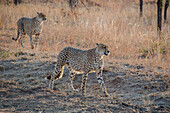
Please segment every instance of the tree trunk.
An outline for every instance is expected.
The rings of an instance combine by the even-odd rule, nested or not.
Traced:
[[[79,3],[79,1],[77,0],[68,0],[69,4],[69,7],[72,9],[76,7]]]
[[[166,22],[167,18],[167,11],[169,4],[169,2],[170,0],[166,0],[165,4],[164,15],[164,24]]]
[[[143,0],[140,0],[140,17],[144,16],[143,15]]]
[[[21,1],[22,0],[14,0],[14,4],[17,5],[19,3],[20,5]]]
[[[14,0],[14,4],[17,5],[17,0]]]
[[[157,3],[157,30],[158,34],[160,34],[162,29],[162,5],[163,7],[162,2],[164,0],[158,0]]]

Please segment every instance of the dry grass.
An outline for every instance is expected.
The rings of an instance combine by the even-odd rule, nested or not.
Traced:
[[[139,19],[139,13],[138,0],[93,0],[106,7],[89,7],[90,13],[82,6],[76,9],[76,16],[70,13],[70,10],[67,4],[62,0],[48,0],[53,2],[44,3],[40,3],[39,0],[31,0],[32,3],[27,2],[30,0],[24,0],[25,3],[16,6],[12,4],[8,5],[0,4],[0,61],[0,92],[2,95],[0,110],[6,112],[24,111],[35,112],[42,111],[52,112],[57,110],[71,112],[82,110],[90,111],[89,108],[95,108],[101,112],[109,112],[116,111],[120,112],[124,111],[137,112],[132,108],[119,106],[108,99],[101,98],[99,94],[100,89],[94,76],[90,76],[87,86],[88,95],[91,95],[95,97],[88,97],[77,96],[62,90],[67,89],[67,85],[61,83],[68,83],[67,78],[67,73],[56,84],[57,90],[53,91],[46,89],[48,85],[47,81],[43,79],[52,72],[53,72],[56,56],[64,47],[70,46],[82,49],[87,49],[95,47],[95,43],[105,43],[110,47],[111,55],[105,59],[107,59],[106,65],[103,73],[105,78],[105,82],[109,92],[112,96],[130,104],[139,106],[145,109],[142,111],[163,111],[169,111],[169,106],[168,102],[170,93],[169,88],[169,62],[170,20],[170,15],[168,12],[168,21],[169,23],[163,24],[163,32],[160,39],[157,36],[157,21],[156,12],[157,6],[148,2],[152,0],[143,0],[148,3],[144,5],[144,13],[143,17]],[[16,37],[17,31],[17,20],[22,17],[34,17],[37,12],[42,12],[47,15],[47,21],[44,26],[40,41],[39,48],[34,50],[30,49],[29,38],[26,37],[25,48],[21,48],[16,42],[12,41],[11,37]],[[74,84],[76,88],[80,88],[81,76],[77,76]],[[111,107],[105,108],[106,105]],[[5,59],[10,59],[8,60],[2,61]],[[5,100],[10,100],[9,102]]]
[[[17,52],[19,48],[16,43],[11,40],[12,37],[16,37],[17,27],[16,23],[18,19],[24,16],[27,17],[34,17],[36,14],[36,12],[42,12],[47,15],[48,21],[44,24],[44,28],[42,34],[41,33],[40,45],[38,49],[39,52],[55,53],[56,55],[60,51],[67,46],[72,46],[77,48],[86,49],[94,47],[96,43],[103,43],[107,44],[110,48],[111,54],[109,58],[109,62],[122,59],[132,63],[152,63],[156,65],[161,63],[168,66],[169,47],[168,45],[170,37],[169,24],[163,24],[163,33],[160,42],[157,36],[157,31],[156,4],[144,4],[144,16],[139,20],[139,9],[137,1],[133,2],[121,1],[114,1],[108,0],[107,2],[103,2],[99,0],[95,1],[102,4],[107,7],[102,8],[94,7],[89,7],[90,11],[89,13],[83,6],[78,8],[76,11],[77,13],[77,18],[72,14],[70,14],[70,10],[65,2],[60,0],[56,1],[50,0],[54,3],[26,3],[16,6],[12,4],[8,6],[1,4],[0,9],[0,29],[1,27],[0,34],[0,49],[5,50],[11,52]],[[25,45],[27,45],[25,49],[21,50],[32,52],[32,51],[37,52],[37,50],[31,50],[29,43],[29,38],[25,38],[27,39]],[[152,59],[144,60],[140,61],[137,57],[144,55]],[[160,47],[164,53],[157,51],[157,44],[161,42]],[[158,60],[158,53],[162,53],[161,54]],[[168,17],[168,21],[170,21],[170,17]]]

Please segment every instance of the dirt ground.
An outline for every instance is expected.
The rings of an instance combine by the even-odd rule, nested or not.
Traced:
[[[33,113],[42,112],[46,113],[57,112],[76,112],[113,113],[125,112],[156,113],[170,113],[170,85],[169,52],[170,48],[169,44],[170,34],[170,14],[167,15],[167,22],[162,24],[162,34],[158,38],[157,31],[157,6],[155,0],[144,0],[143,17],[139,17],[139,0],[91,0],[102,5],[102,7],[91,6],[86,3],[87,8],[86,9],[82,3],[73,13],[70,9],[67,0],[21,0],[24,2],[19,5],[15,6],[12,2],[7,5],[6,0],[1,0],[0,9],[0,112],[18,112],[16,113],[24,112]],[[75,92],[69,91],[68,84],[68,71],[66,68],[62,78],[56,81],[55,82],[55,90],[50,90],[48,87],[49,81],[44,79],[53,72],[55,66],[57,54],[65,47],[69,46],[81,49],[88,49],[94,47],[96,43],[103,43],[109,46],[110,55],[104,59],[106,61],[104,68],[103,75],[106,87],[111,97],[104,97],[104,96],[98,83],[95,73],[89,74],[87,84],[87,92],[86,96],[82,96],[80,92]],[[30,49],[30,43],[28,35],[24,40],[24,46],[26,47],[21,49],[17,42],[13,41],[12,38],[17,36],[17,20],[23,17],[32,18],[36,16],[36,12],[42,12],[47,16],[47,20],[43,25],[42,35],[40,35],[39,46],[38,50],[34,49]],[[80,90],[82,74],[75,76],[74,83],[74,87]],[[139,60],[147,61],[145,62],[140,63]],[[42,1],[46,1],[48,3],[42,3]]]
[[[50,90],[48,87],[49,82],[44,78],[53,72],[56,61],[56,55],[51,55],[43,53],[35,54],[31,53],[27,53],[21,52],[14,59],[2,60],[0,62],[0,112],[166,112],[166,113],[170,112],[170,94],[169,85],[170,81],[168,76],[169,70],[164,69],[161,67],[152,67],[141,65],[135,65],[127,64],[119,62],[109,63],[108,66],[105,66],[103,74],[105,83],[109,93],[112,97],[104,97],[96,78],[95,73],[91,73],[88,77],[87,88],[87,92],[86,96],[82,96],[79,91],[78,93],[69,91],[67,78],[68,74],[68,70],[66,68],[63,77],[55,82],[55,90]],[[81,80],[81,75],[77,75],[74,80],[74,87],[80,90]]]

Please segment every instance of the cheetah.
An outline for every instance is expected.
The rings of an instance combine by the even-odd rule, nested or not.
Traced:
[[[98,47],[87,50],[82,50],[70,47],[67,47],[62,50],[57,57],[57,62],[56,64],[54,73],[51,75],[46,77],[47,80],[50,80],[50,82],[49,86],[52,90],[54,87],[54,82],[55,78],[56,80],[62,77],[65,65],[69,70],[69,82],[70,80],[69,86],[71,89],[72,90],[78,92],[78,90],[73,88],[73,80],[76,74],[83,74],[82,78],[81,91],[82,95],[85,95],[86,93],[86,85],[88,74],[88,73],[95,72],[96,72],[96,76],[99,83],[102,88],[102,90],[105,95],[105,96],[109,96],[106,89],[102,75],[103,66],[104,64],[103,60],[103,56],[106,56],[110,54],[109,49],[108,51],[108,46],[101,44],[96,43],[97,46]]]
[[[19,41],[19,42],[24,49],[23,41],[22,39],[27,35],[29,35],[30,39],[30,44],[32,49],[34,49],[34,47],[32,39],[32,35],[35,35],[35,46],[36,48],[39,38],[40,33],[41,35],[43,24],[43,22],[47,20],[46,17],[47,16],[42,13],[37,12],[37,16],[33,18],[29,18],[25,17],[20,18],[17,23],[17,37],[15,38],[13,37],[12,39],[16,41],[20,40]]]

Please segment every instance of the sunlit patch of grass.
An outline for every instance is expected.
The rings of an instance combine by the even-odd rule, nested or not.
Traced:
[[[2,59],[6,59],[12,54],[8,51],[1,51],[0,54],[0,58]]]
[[[152,46],[151,44],[149,48],[143,48],[139,49],[139,51],[142,55],[140,56],[146,58],[147,57],[148,58],[152,58],[156,56],[158,54],[164,55],[167,54],[168,50],[167,52],[167,48],[168,46],[161,42],[157,43],[153,43]]]

